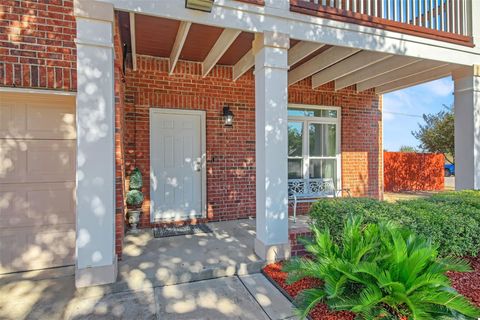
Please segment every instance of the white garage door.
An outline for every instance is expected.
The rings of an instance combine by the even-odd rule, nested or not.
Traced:
[[[75,101],[74,97],[37,94],[0,93],[0,273],[29,270],[74,264],[75,234],[75,166],[76,160]]]

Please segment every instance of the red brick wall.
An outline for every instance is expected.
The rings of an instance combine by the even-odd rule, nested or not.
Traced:
[[[143,208],[142,225],[149,225],[149,107],[206,110],[207,215],[210,220],[221,220],[242,218],[255,215],[255,132],[254,109],[254,81],[251,73],[234,82],[225,79],[231,79],[231,67],[216,66],[207,78],[201,78],[201,65],[197,63],[180,61],[173,76],[168,75],[168,60],[145,57],[138,57],[138,71],[127,71],[126,94],[127,99],[125,143],[126,149],[126,163],[128,168],[139,167],[145,178],[143,191],[146,197]],[[223,125],[222,110],[224,104],[229,104],[235,115],[234,127],[227,128]]]
[[[299,240],[302,238],[312,238],[313,236],[312,232],[309,227],[304,227],[306,228],[296,229],[290,229],[289,232],[289,241],[291,249],[291,255],[292,257],[299,256],[304,256],[306,253],[305,246]]]
[[[9,0],[0,0],[0,86],[54,89],[76,91],[76,47],[74,41],[76,30],[76,25],[73,13],[73,0],[41,0],[35,1],[23,0],[19,1]]]
[[[235,219],[255,215],[255,110],[253,73],[249,72],[235,82],[231,81],[231,67],[216,66],[208,77],[202,79],[200,63],[180,61],[173,76],[168,75],[168,60],[144,56],[138,56],[138,71],[128,70],[126,78],[126,128],[125,132],[126,164],[128,169],[138,166],[145,177],[149,176],[149,107],[205,110],[207,122],[207,189],[208,219],[213,220]],[[382,195],[381,174],[381,103],[372,90],[358,95],[352,88],[336,92],[330,84],[315,90],[311,89],[310,80],[305,80],[289,88],[289,102],[296,103],[335,106],[342,106],[342,173],[343,187],[351,189],[352,195],[378,198]],[[233,128],[227,128],[223,125],[221,113],[225,102],[230,105],[235,115],[235,122]],[[143,209],[142,226],[149,225],[149,182],[147,177],[143,191],[146,197]]]
[[[442,154],[428,154],[408,152],[384,152],[384,171],[385,191],[419,191],[440,190],[444,190],[444,167],[445,159]]]
[[[0,0],[0,86],[76,91],[76,47],[74,41],[76,34],[76,23],[73,14],[73,1],[61,0],[16,1],[12,0]],[[115,63],[116,133],[116,251],[120,257],[122,248],[124,229],[124,167],[123,154],[124,86],[122,82],[122,71],[121,43],[117,31],[115,35],[116,59]]]

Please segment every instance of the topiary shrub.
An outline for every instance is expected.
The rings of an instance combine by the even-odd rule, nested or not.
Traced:
[[[144,198],[143,194],[141,191],[143,184],[142,174],[138,168],[134,168],[130,175],[129,190],[126,195],[126,201],[127,205],[131,207],[136,208],[140,207],[143,202]]]
[[[143,185],[143,180],[142,175],[139,169],[138,168],[134,168],[131,173],[130,175],[129,188],[131,190],[141,190],[141,189]]]
[[[131,207],[137,208],[138,207],[143,203],[144,198],[142,192],[138,190],[131,190],[127,192],[126,197],[126,203]]]

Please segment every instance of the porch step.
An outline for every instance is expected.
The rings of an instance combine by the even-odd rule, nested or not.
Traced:
[[[119,274],[116,283],[102,286],[106,292],[119,292],[131,290],[142,290],[150,288],[166,286],[212,279],[232,276],[237,275],[242,276],[260,273],[262,268],[266,265],[265,261],[260,260],[247,263],[240,263],[234,266],[230,265],[226,266],[219,265],[209,268],[205,268],[198,271],[190,271],[186,268],[181,267],[173,269],[159,268],[155,270],[146,271],[139,268],[128,271],[119,266]]]
[[[133,290],[171,285],[237,275],[246,275],[260,272],[265,262],[254,253],[255,225],[255,220],[251,219],[207,223],[213,233],[200,233],[189,235],[161,238],[154,238],[152,230],[144,229],[136,234],[128,234],[125,239],[125,244],[123,252],[123,260],[118,263],[118,281],[110,287],[116,291]]]

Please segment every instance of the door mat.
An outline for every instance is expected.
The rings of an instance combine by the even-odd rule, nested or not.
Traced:
[[[213,232],[210,227],[205,224],[198,224],[196,225],[173,226],[169,227],[157,227],[153,229],[153,234],[155,238],[160,238],[185,235],[190,235],[204,233],[211,233]]]

